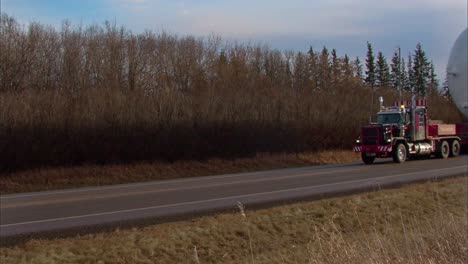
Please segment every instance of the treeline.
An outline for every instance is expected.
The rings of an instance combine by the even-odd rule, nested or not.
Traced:
[[[391,87],[399,91],[400,90],[423,97],[427,96],[430,94],[439,93],[439,82],[435,73],[435,68],[433,62],[428,60],[427,56],[420,43],[417,44],[414,54],[409,54],[407,58],[407,64],[399,49],[394,51],[390,65],[381,51],[379,51],[376,59],[374,54],[372,45],[367,42],[367,52],[365,64],[366,66],[366,75],[363,79],[362,74],[360,76],[364,81],[366,85],[372,88],[377,87]],[[356,68],[363,68],[359,66],[359,59],[356,62]]]
[[[157,91],[165,89],[187,92],[192,92],[211,86],[219,86],[219,80],[236,77],[262,82],[267,86],[273,86],[289,89],[331,92],[346,83],[354,81],[372,87],[391,87],[426,96],[432,91],[437,91],[438,86],[433,63],[429,61],[420,43],[413,54],[408,55],[407,63],[395,50],[390,65],[380,50],[376,60],[371,43],[367,43],[367,56],[365,62],[365,74],[360,58],[355,58],[352,62],[347,55],[339,57],[335,49],[329,50],[325,47],[317,52],[311,47],[308,53],[272,50],[266,46],[223,43],[219,37],[197,38],[190,36],[180,37],[163,33],[158,34],[148,31],[136,35],[124,28],[107,22],[103,26],[93,25],[85,28],[71,25],[68,21],[63,22],[61,32],[52,27],[33,22],[26,28],[10,16],[3,13],[1,23],[1,60],[0,77],[1,81],[0,92],[32,90],[40,91],[49,90],[71,91],[75,92],[105,88],[109,89]],[[235,72],[236,76],[228,76],[231,71]]]
[[[311,49],[308,53],[281,52],[264,46],[250,46],[239,44],[225,44],[216,35],[206,39],[189,36],[181,37],[164,33],[157,34],[149,32],[136,35],[122,27],[106,22],[103,27],[95,25],[86,28],[74,27],[68,22],[63,23],[61,31],[36,23],[31,23],[26,30],[12,18],[4,15],[2,19],[1,54],[2,65],[0,71],[1,84],[0,91],[55,90],[75,92],[100,89],[118,89],[124,91],[142,90],[148,92],[158,92],[164,90],[178,91],[187,93],[199,91],[211,87],[229,86],[244,87],[276,87],[280,89],[288,89],[318,91],[330,91],[347,82],[356,81],[354,68],[347,56],[340,59],[334,49],[330,54],[325,46],[321,52],[315,52]]]
[[[311,49],[307,52],[280,51],[264,46],[223,42],[219,37],[199,38],[146,31],[137,35],[124,28],[107,22],[102,26],[94,25],[86,27],[73,26],[68,22],[63,23],[61,30],[35,23],[24,26],[4,13],[1,19],[0,44],[0,169],[7,170],[45,166],[91,163],[110,163],[155,160],[203,159],[213,157],[235,158],[262,152],[296,152],[329,148],[350,148],[360,126],[368,121],[372,97],[383,94],[389,102],[397,97],[395,82],[380,81],[380,71],[376,71],[374,80],[368,66],[365,76],[359,58],[351,60],[347,55],[340,57],[335,49],[329,50],[324,46],[319,52]],[[433,117],[449,121],[459,118],[454,107],[437,93],[426,93],[434,109]],[[418,92],[416,78],[408,76],[413,90]],[[405,90],[403,96],[410,97]],[[430,84],[425,78],[424,85]]]

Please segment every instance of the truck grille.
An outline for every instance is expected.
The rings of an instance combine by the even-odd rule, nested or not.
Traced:
[[[369,128],[364,128],[362,132],[362,139],[363,145],[378,145],[379,131],[380,130],[376,127],[371,127]]]
[[[367,128],[363,130],[363,136],[368,137],[377,137],[378,133],[378,130],[375,128]]]
[[[378,141],[377,143],[377,138],[375,137],[366,137],[368,138],[364,138],[363,144],[366,145],[377,145]]]

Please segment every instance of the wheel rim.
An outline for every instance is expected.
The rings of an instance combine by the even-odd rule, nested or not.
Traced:
[[[404,147],[402,146],[400,146],[398,150],[398,156],[399,160],[403,161],[404,159],[405,161],[406,156],[406,152]]]
[[[443,147],[443,154],[448,154],[449,150],[448,145],[444,144]]]
[[[456,155],[459,153],[460,149],[460,147],[458,143],[454,143],[452,147],[453,147],[453,154]]]

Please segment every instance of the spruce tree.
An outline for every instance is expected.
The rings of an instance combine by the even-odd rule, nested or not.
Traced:
[[[292,88],[292,80],[293,74],[291,68],[290,62],[291,61],[287,60],[285,62],[285,76],[286,78],[285,83],[285,87]]]
[[[353,76],[353,71],[349,57],[346,53],[343,60],[343,70],[342,74],[346,77],[344,78],[349,78]]]
[[[411,92],[414,93],[414,77],[413,62],[411,54],[408,56],[407,69],[407,80],[405,88],[406,90]]]
[[[424,52],[420,43],[418,43],[415,52],[413,56],[413,70],[414,78],[413,76],[415,92],[421,96],[426,96],[428,93],[429,79],[430,75],[429,70],[429,64],[425,52]]]
[[[315,52],[314,51],[312,45],[309,49],[308,53],[308,57],[309,73],[310,76],[313,76],[315,71],[316,71],[317,65],[317,57]]]
[[[308,74],[309,80],[313,87],[313,90],[317,89],[318,85],[319,87],[318,74],[317,55],[314,51],[312,46],[311,46],[308,52]]]
[[[400,89],[404,90],[408,90],[406,89],[408,86],[408,79],[406,67],[405,60],[404,58],[401,58],[401,76],[401,85]]]
[[[376,67],[376,82],[377,86],[382,87],[388,87],[389,85],[390,80],[390,76],[388,64],[382,52],[378,52],[377,62]]]
[[[439,81],[437,80],[437,76],[435,72],[435,68],[432,60],[429,64],[429,85],[428,90],[430,94],[435,93],[437,93],[439,85]]]
[[[366,71],[366,76],[365,80],[366,84],[370,86],[372,88],[374,87],[376,83],[375,70],[375,59],[373,53],[372,45],[368,42],[367,43],[367,49],[366,66],[367,70]]]
[[[448,72],[446,72],[445,77],[445,79],[442,85],[442,90],[441,92],[444,97],[449,99],[451,97],[448,85]]]
[[[395,51],[393,55],[392,60],[390,67],[391,68],[390,77],[391,86],[396,89],[401,89],[402,87],[402,74],[401,65],[402,65],[399,53],[398,51]]]
[[[361,62],[359,57],[356,57],[356,58],[353,63],[354,72],[354,76],[359,79],[359,80],[364,81],[363,70],[363,66]]]
[[[219,56],[219,63],[223,65],[227,64],[227,58],[225,52],[225,51],[226,50],[222,49]]]
[[[319,78],[319,85],[318,89],[323,90],[325,90],[329,88],[330,78],[330,69],[329,54],[328,49],[324,46],[321,52],[319,59],[318,71],[319,73],[318,80]]]
[[[340,68],[339,61],[336,49],[332,49],[331,56],[331,78],[332,82],[334,85],[337,84],[337,83],[340,78]]]

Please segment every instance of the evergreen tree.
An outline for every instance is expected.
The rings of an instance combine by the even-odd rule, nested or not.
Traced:
[[[428,93],[429,80],[430,76],[429,69],[429,64],[425,52],[424,52],[420,43],[418,43],[415,52],[413,56],[413,71],[414,77],[413,77],[415,92],[421,96],[426,96]]]
[[[356,57],[356,58],[353,63],[354,69],[354,76],[359,79],[359,80],[364,81],[363,70],[363,66],[359,58],[360,57]]]
[[[228,65],[228,59],[226,55],[226,53],[224,49],[222,49],[219,55],[217,66],[217,76],[221,78],[222,78],[223,74],[224,75]]]
[[[366,71],[366,76],[365,80],[366,84],[373,88],[374,87],[376,83],[375,70],[375,59],[373,53],[372,45],[368,42],[367,43],[367,49],[366,66],[367,70]]]
[[[377,86],[382,87],[388,87],[390,82],[390,78],[389,67],[385,57],[384,56],[382,52],[378,52],[377,62],[376,67],[376,82]]]
[[[405,88],[406,90],[411,92],[414,93],[414,77],[413,62],[411,54],[408,56],[407,69],[407,79]]]
[[[318,89],[320,90],[324,90],[328,89],[330,81],[331,74],[330,69],[329,54],[328,49],[324,46],[322,50],[319,58],[318,73],[319,74],[318,79],[318,84],[319,82]]]
[[[428,90],[430,94],[435,93],[437,93],[439,86],[439,81],[437,80],[437,76],[435,72],[435,68],[432,60],[429,64],[429,85]]]
[[[318,69],[317,62],[318,60],[317,55],[314,51],[312,46],[311,46],[308,52],[308,70],[309,80],[312,85],[314,90],[319,86],[318,79]]]
[[[344,67],[342,74],[346,77],[344,78],[349,78],[353,76],[353,70],[352,66],[350,62],[349,56],[346,53],[343,60],[343,69]]]
[[[225,51],[226,50],[222,49],[219,56],[219,62],[224,65],[225,64],[227,63],[227,58],[225,52]]]
[[[408,79],[406,67],[405,60],[404,58],[401,58],[401,87],[399,87],[403,90],[407,90],[408,84]]]
[[[331,56],[331,78],[332,82],[334,85],[337,84],[337,83],[340,78],[340,68],[339,61],[336,49],[332,49]]]
[[[445,79],[442,85],[442,92],[441,90],[442,96],[444,96],[445,98],[449,98],[451,97],[448,87],[448,74],[446,71],[445,78]]]
[[[313,59],[315,54],[314,50],[312,46],[311,45],[308,52],[309,58],[312,58]]]
[[[398,51],[395,51],[393,55],[392,60],[390,67],[391,67],[390,78],[391,86],[396,89],[401,89],[402,87],[402,64],[399,53]]]
[[[288,60],[286,60],[285,65],[285,76],[286,78],[285,83],[285,87],[291,88],[292,86],[292,80],[293,74],[291,68],[290,61]]]

